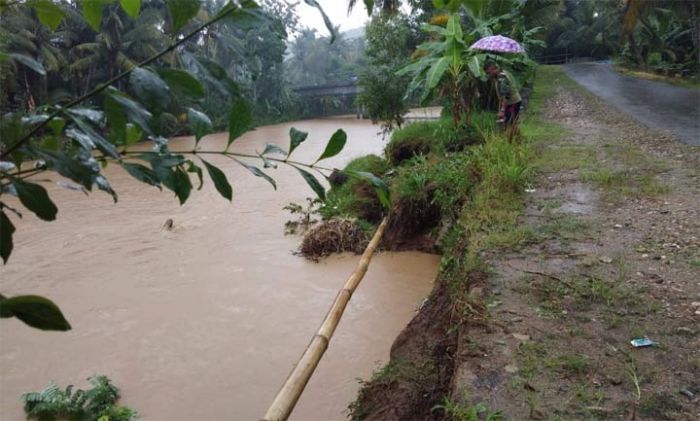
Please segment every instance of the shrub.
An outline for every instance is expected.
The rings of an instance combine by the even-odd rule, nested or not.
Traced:
[[[86,390],[78,389],[74,391],[72,384],[62,390],[52,381],[47,388],[39,392],[23,393],[20,399],[24,402],[24,408],[28,419],[46,420],[51,419],[77,419],[89,421],[105,420],[114,421],[127,421],[137,418],[137,412],[128,407],[117,405],[119,397],[119,390],[106,376],[100,375],[89,378],[92,388]]]

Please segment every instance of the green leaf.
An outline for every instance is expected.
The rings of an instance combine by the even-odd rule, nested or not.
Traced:
[[[61,139],[55,136],[47,136],[42,139],[40,146],[43,149],[47,149],[51,151],[57,151],[61,148],[62,144]]]
[[[153,115],[142,106],[142,105],[115,89],[110,87],[108,90],[108,95],[122,107],[132,121],[140,126],[143,131],[147,133],[151,133],[149,122]]]
[[[336,155],[341,152],[345,145],[347,140],[347,135],[342,129],[338,129],[332,136],[326,146],[325,150],[317,160],[316,162]]]
[[[304,2],[310,6],[315,7],[320,13],[323,19],[324,23],[326,27],[329,31],[331,36],[330,39],[330,43],[334,42],[337,34],[334,26],[332,22],[326,14],[320,4],[315,0],[304,0]]]
[[[103,7],[108,4],[112,4],[113,0],[82,0],[81,3],[83,13],[83,17],[85,20],[96,32],[100,32],[100,27],[103,11]]]
[[[172,29],[173,33],[178,32],[180,28],[187,24],[188,21],[197,14],[200,8],[200,0],[168,0],[167,7],[172,20]]]
[[[0,208],[0,256],[5,264],[6,264],[13,249],[13,233],[15,232],[15,228],[8,216]]]
[[[216,189],[222,197],[232,201],[232,196],[233,192],[232,188],[227,179],[223,171],[222,171],[217,167],[212,165],[203,159],[200,158],[205,166],[209,175],[213,182]]]
[[[446,28],[448,35],[455,38],[456,40],[461,42],[463,39],[463,34],[461,26],[460,17],[458,13],[450,14]]]
[[[158,68],[157,71],[160,76],[168,85],[174,94],[178,97],[187,97],[193,99],[202,98],[205,94],[204,88],[198,80],[187,71],[178,69]]]
[[[187,172],[196,174],[198,178],[199,182],[199,187],[198,185],[197,190],[201,190],[203,186],[203,173],[201,167],[200,167],[193,162],[191,161],[186,162],[188,163]]]
[[[308,132],[304,132],[296,129],[297,128],[292,127],[289,132],[290,138],[290,142],[289,151],[287,155],[289,157],[292,153],[301,143],[305,141],[308,136]]]
[[[470,58],[467,62],[468,67],[474,78],[477,78],[481,79],[485,74],[484,70],[483,72],[483,67],[478,57],[476,56],[475,56]]]
[[[117,193],[113,189],[108,181],[104,176],[100,175],[96,175],[94,178],[95,183],[99,189],[111,195],[115,204],[118,200]]]
[[[130,83],[139,99],[145,103],[151,109],[163,109],[169,104],[169,86],[155,73],[142,67],[138,67],[133,69],[130,75]]]
[[[381,203],[385,209],[389,209],[391,206],[390,193],[388,187],[385,182],[378,177],[373,174],[368,172],[352,171],[344,171],[348,176],[366,181],[373,187]]]
[[[47,168],[57,172],[61,175],[84,186],[87,190],[91,190],[95,173],[90,166],[59,151],[52,151],[43,149],[35,151],[37,155],[46,162]]]
[[[15,53],[11,53],[8,55],[16,61],[28,67],[37,73],[41,75],[46,75],[46,71],[42,64],[37,61],[33,58],[29,56],[22,54]]]
[[[97,148],[105,154],[112,157],[116,159],[120,159],[120,155],[118,151],[115,146],[103,137],[90,127],[90,125],[81,119],[74,116],[73,120],[83,133],[88,136],[91,141],[95,144]]]
[[[263,178],[269,182],[273,187],[276,191],[276,184],[275,180],[258,168],[252,165],[250,165],[246,163],[234,158],[234,160],[247,169],[253,174],[256,176]]]
[[[103,108],[107,118],[111,131],[111,135],[110,137],[115,144],[127,144],[126,135],[127,115],[122,106],[110,95],[105,95],[103,104]]]
[[[48,125],[56,136],[62,135],[61,134],[66,123],[65,119],[64,119],[60,117],[55,117],[50,121],[49,120]]]
[[[56,4],[50,0],[31,0],[26,3],[34,9],[40,22],[48,27],[54,32],[65,15],[64,11]]]
[[[316,194],[320,200],[325,200],[325,189],[317,179],[312,174],[307,171],[296,166],[293,166],[302,176],[307,183]]]
[[[41,219],[47,221],[51,221],[55,220],[58,209],[48,196],[46,189],[40,185],[23,181],[15,178],[11,178],[11,181],[16,190],[21,203],[28,209],[34,213]]]
[[[120,4],[123,10],[131,17],[135,19],[138,18],[140,10],[141,4],[141,0],[120,0]]]
[[[90,108],[80,107],[77,107],[66,110],[70,115],[74,116],[83,117],[95,124],[102,125],[104,118],[104,112]]]
[[[445,57],[441,57],[439,60],[438,59],[429,70],[427,74],[427,83],[426,88],[430,90],[434,89],[438,85],[449,65],[449,58]]]
[[[59,308],[50,300],[40,296],[30,295],[7,298],[0,298],[0,316],[5,318],[14,316],[29,326],[43,330],[49,330],[66,331],[71,329],[70,325],[63,315]]]
[[[370,17],[371,17],[373,11],[374,5],[374,0],[364,0],[364,4],[369,18]]]
[[[87,151],[92,151],[95,145],[91,138],[86,134],[79,130],[75,128],[68,128],[65,133],[67,137],[76,141],[80,147]]]
[[[261,155],[265,155],[269,153],[276,153],[282,155],[287,155],[287,152],[283,149],[275,144],[267,143],[264,150]]]
[[[229,138],[228,140],[227,149],[234,141],[248,130],[252,122],[252,118],[250,106],[244,100],[239,98],[234,102],[229,115]]]
[[[194,132],[197,144],[203,136],[212,132],[213,130],[213,125],[209,117],[204,113],[199,111],[192,108],[188,108],[188,120]]]
[[[179,167],[174,170],[173,174],[172,185],[170,185],[170,180],[164,180],[164,184],[173,191],[178,198],[181,205],[185,203],[189,197],[193,187],[189,176],[187,172]]]
[[[134,163],[121,163],[122,167],[133,177],[138,180],[147,184],[155,186],[162,190],[160,184],[160,180],[154,171],[147,167],[140,164]]]
[[[143,133],[139,126],[129,123],[127,123],[126,128],[126,145],[129,146],[134,144],[140,141],[143,137]]]

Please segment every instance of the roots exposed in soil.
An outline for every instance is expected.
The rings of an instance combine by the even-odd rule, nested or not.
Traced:
[[[434,252],[435,242],[434,238],[429,238],[429,234],[431,230],[439,225],[441,221],[441,215],[439,207],[428,200],[422,201],[403,200],[395,204],[392,210],[387,231],[383,240],[383,246],[388,249],[396,250],[407,249],[415,249],[423,251]],[[428,187],[427,197],[431,199],[434,188]]]
[[[300,254],[309,259],[317,261],[320,258],[333,254],[347,251],[357,253],[362,252],[368,240],[364,232],[354,220],[337,218],[333,218],[322,222],[309,231],[305,236],[300,247]]]
[[[411,139],[407,139],[397,142],[393,142],[388,145],[385,152],[390,163],[395,166],[401,164],[401,163],[418,155],[427,155],[431,150],[431,145],[427,140],[419,138],[415,138]]]
[[[446,279],[439,279],[438,283],[429,298],[409,324],[396,339],[391,350],[391,361],[388,366],[363,385],[357,400],[350,407],[350,418],[356,420],[360,419],[373,420],[425,420],[444,419],[444,413],[433,409],[449,394],[454,370],[454,363],[458,337],[457,332],[452,295],[456,293],[467,295],[470,288],[482,284],[487,276],[481,272],[470,272],[467,281],[459,282],[462,292],[457,291]]]

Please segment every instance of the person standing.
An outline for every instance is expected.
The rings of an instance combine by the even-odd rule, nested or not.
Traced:
[[[486,62],[484,69],[491,79],[496,81],[496,91],[498,98],[499,109],[497,122],[504,124],[507,135],[511,139],[517,134],[519,134],[518,124],[518,120],[522,99],[519,92],[514,78],[509,72],[501,68],[493,62]]]

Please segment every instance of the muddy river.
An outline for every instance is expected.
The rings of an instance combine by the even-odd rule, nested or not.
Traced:
[[[58,221],[44,223],[25,212],[25,219],[16,223],[15,250],[7,265],[0,267],[0,291],[6,295],[33,293],[51,297],[63,310],[74,329],[67,333],[32,330],[14,319],[0,321],[0,407],[2,420],[24,419],[19,396],[23,392],[43,389],[51,381],[84,387],[88,376],[105,373],[122,389],[122,403],[135,408],[144,420],[259,420],[323,318],[325,312],[357,262],[358,256],[340,255],[315,264],[292,254],[301,239],[283,234],[283,225],[291,216],[281,208],[291,201],[300,202],[313,193],[293,169],[281,168],[271,172],[278,182],[278,191],[229,160],[210,157],[225,170],[234,188],[233,204],[219,197],[210,181],[182,207],[171,194],[135,182],[118,167],[107,167],[106,174],[120,196],[116,205],[102,192],[92,193],[89,198],[78,192],[48,186],[59,208]],[[342,420],[359,387],[356,378],[366,378],[387,358],[391,343],[429,292],[439,257],[415,252],[377,254],[349,306],[327,352],[293,414],[293,420]],[[290,126],[310,132],[309,139],[293,155],[300,161],[311,162],[318,156],[331,134],[340,126],[348,132],[348,144],[343,153],[326,164],[335,167],[356,156],[381,151],[383,144],[377,128],[366,121],[335,118],[266,126],[244,135],[232,149],[248,152],[261,149],[267,141],[287,147]],[[222,149],[227,137],[222,134],[204,138],[201,149]],[[172,150],[191,148],[191,138],[172,141]],[[161,230],[168,217],[174,220],[174,230]]]

